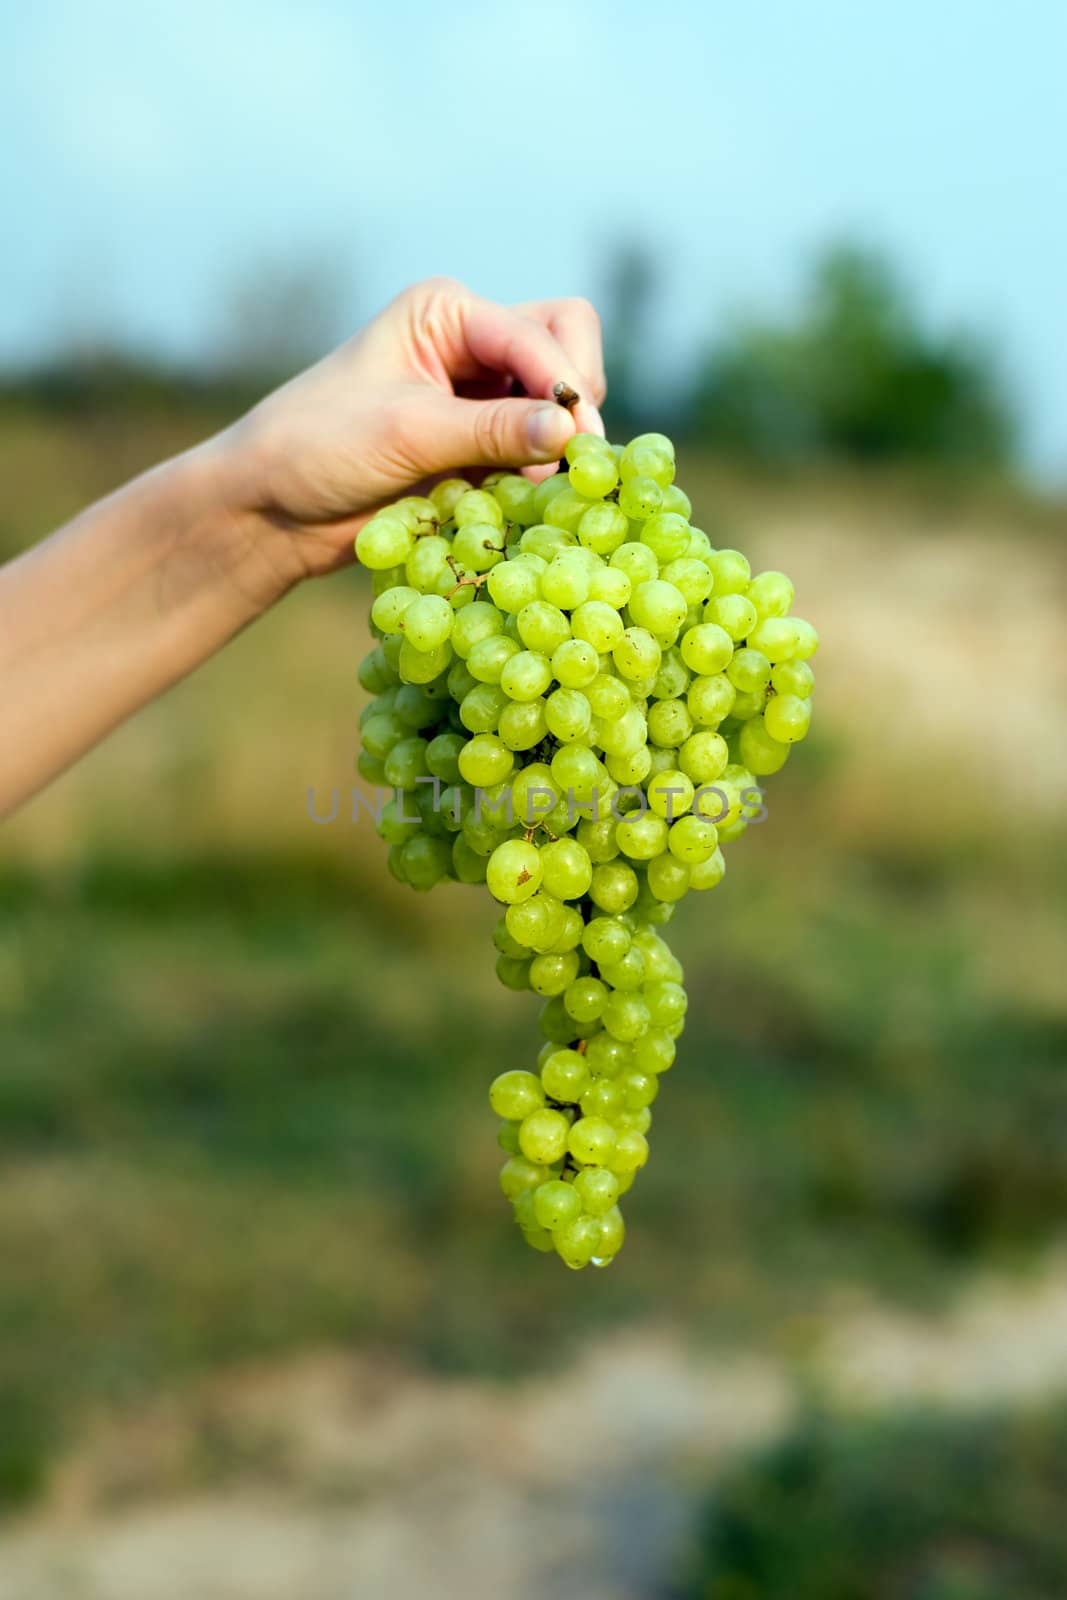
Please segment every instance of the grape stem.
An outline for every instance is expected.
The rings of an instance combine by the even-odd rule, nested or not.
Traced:
[[[553,396],[557,403],[569,411],[573,411],[579,402],[581,397],[578,392],[565,382],[561,381],[553,385]]]
[[[445,559],[447,564],[457,578],[457,583],[450,589],[446,598],[450,598],[464,586],[473,586],[477,589],[487,582],[488,574],[465,575],[458,566],[454,557],[450,554]]]

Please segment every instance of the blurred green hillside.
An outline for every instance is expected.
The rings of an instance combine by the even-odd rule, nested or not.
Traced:
[[[657,1108],[654,1157],[629,1209],[630,1243],[610,1273],[571,1275],[518,1247],[495,1187],[498,1156],[484,1088],[499,1069],[530,1062],[538,1044],[533,1005],[494,982],[488,897],[456,887],[421,899],[393,883],[371,827],[310,822],[306,793],[351,789],[368,589],[358,571],[305,590],[125,729],[6,826],[0,841],[0,1493],[11,1501],[38,1490],[54,1457],[100,1409],[135,1408],[199,1371],[335,1343],[400,1352],[421,1364],[486,1376],[563,1362],[585,1337],[649,1315],[709,1345],[725,1337],[789,1350],[814,1312],[844,1286],[933,1305],[980,1265],[1022,1265],[1062,1231],[1067,1205],[1067,824],[1067,752],[1049,726],[1067,683],[1067,509],[1004,484],[994,489],[905,467],[759,476],[691,449],[678,472],[710,537],[795,576],[799,608],[821,631],[816,733],[769,790],[770,819],[731,848],[724,885],[681,911],[669,930],[692,985],[690,1026]],[[9,393],[0,414],[0,554],[11,555],[128,475],[220,426],[235,398],[216,391],[130,401]]]

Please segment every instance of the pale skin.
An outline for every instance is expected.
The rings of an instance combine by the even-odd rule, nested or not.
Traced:
[[[431,477],[467,468],[511,466],[543,477],[575,431],[603,432],[598,410],[605,391],[599,321],[584,299],[560,299],[507,307],[485,300],[449,279],[432,279],[406,290],[349,342],[267,398],[225,432],[124,486],[0,570],[0,818],[14,810],[140,707],[178,681],[302,582],[348,565],[360,529],[376,509]],[[554,385],[564,382],[582,397],[571,413],[551,400]],[[515,380],[531,398],[511,398]]]

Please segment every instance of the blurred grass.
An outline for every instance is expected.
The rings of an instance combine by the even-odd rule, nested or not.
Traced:
[[[799,604],[823,632],[817,732],[770,790],[770,820],[734,847],[722,889],[685,906],[670,930],[692,985],[691,1026],[657,1108],[654,1158],[628,1206],[629,1245],[611,1273],[568,1275],[519,1248],[496,1190],[497,1149],[483,1097],[490,1077],[536,1051],[535,1007],[495,985],[487,898],[455,887],[423,900],[397,887],[368,823],[313,826],[305,795],[351,784],[367,591],[355,572],[301,593],[114,738],[7,826],[0,842],[0,1497],[32,1494],[53,1452],[93,1406],[134,1403],[201,1367],[332,1340],[379,1344],[445,1368],[492,1374],[563,1359],[578,1335],[650,1313],[696,1334],[784,1341],[824,1295],[844,1282],[907,1298],[939,1296],[980,1261],[1024,1261],[1061,1229],[1067,1205],[1066,754],[1049,714],[1066,682],[1064,508],[931,478],[796,475],[761,481],[695,457],[680,470],[708,533],[796,576]],[[219,425],[217,414],[152,412],[82,421],[10,412],[0,425],[1,537],[9,553],[130,473]]]
[[[1067,1541],[1061,1511],[1067,1488],[1067,1413],[1061,1405],[1049,1411],[961,1418],[935,1414],[864,1423],[814,1413],[787,1438],[728,1478],[709,1506],[699,1550],[691,1557],[689,1577],[672,1593],[673,1600],[1049,1600],[1060,1593],[1067,1564]]]

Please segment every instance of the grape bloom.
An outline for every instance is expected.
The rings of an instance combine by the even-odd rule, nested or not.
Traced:
[[[664,434],[644,434],[623,447],[580,433],[566,446],[567,469],[535,486],[522,476],[494,472],[477,488],[456,477],[380,511],[359,534],[357,556],[373,573],[372,627],[378,642],[360,665],[360,683],[372,698],[362,714],[359,771],[367,781],[394,790],[378,821],[394,877],[422,892],[445,880],[485,884],[502,909],[494,934],[499,981],[541,995],[542,1048],[532,1068],[505,1070],[489,1088],[490,1106],[500,1119],[501,1188],[528,1243],[576,1268],[610,1263],[625,1238],[619,1203],[647,1159],[652,1107],[684,1026],[687,1002],[682,967],[660,933],[685,893],[714,889],[726,871],[723,851],[761,811],[761,780],[779,770],[810,727],[816,629],[792,615],[793,585],[781,571],[755,573],[739,550],[717,549],[691,521],[691,501],[675,483],[674,447]]]

